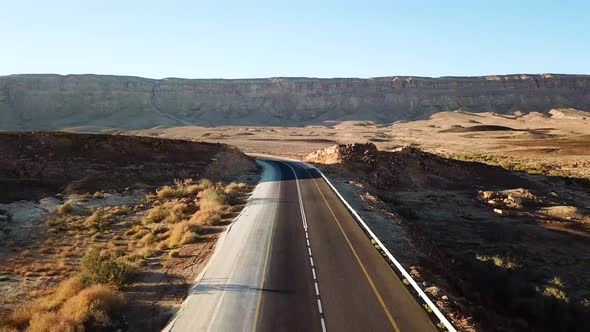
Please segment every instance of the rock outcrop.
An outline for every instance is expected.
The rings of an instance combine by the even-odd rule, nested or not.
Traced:
[[[444,158],[413,147],[406,147],[393,151],[379,151],[373,143],[357,144],[341,144],[312,152],[306,158],[307,162],[325,165],[326,170],[332,169],[342,171],[380,191],[395,190],[456,189],[462,188],[482,179],[490,180],[497,185],[510,185],[519,184],[524,185],[523,180],[517,176],[499,168],[479,163],[468,162]]]
[[[158,80],[135,77],[88,75],[14,75],[0,77],[0,130],[60,129],[69,127],[141,129],[162,125],[195,125],[206,126],[229,125],[303,125],[328,121],[365,120],[387,123],[398,120],[424,119],[437,112],[461,109],[465,111],[506,113],[535,111],[545,113],[554,108],[569,107],[582,110],[590,110],[590,76],[545,74],[477,77],[446,77],[440,78],[402,77],[317,79],[313,78],[277,78],[232,80],[214,79],[186,79],[170,78]]]

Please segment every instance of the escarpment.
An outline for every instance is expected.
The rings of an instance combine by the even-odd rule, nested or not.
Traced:
[[[454,77],[432,78],[416,77],[342,78],[328,79],[306,78],[222,79],[190,79],[168,78],[159,80],[135,77],[90,75],[14,75],[0,77],[0,130],[59,129],[77,127],[140,129],[163,125],[188,125],[207,126],[230,125],[283,125],[294,126],[352,120],[386,123],[401,120],[424,119],[437,112],[454,111],[510,113],[515,112],[547,112],[553,108],[568,107],[584,110],[590,110],[590,76],[544,74],[476,77]]]

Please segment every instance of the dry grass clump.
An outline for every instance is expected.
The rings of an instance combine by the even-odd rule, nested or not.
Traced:
[[[212,225],[221,220],[221,216],[227,207],[227,195],[223,189],[219,188],[208,188],[199,193],[199,210],[195,213],[191,219],[191,221],[199,225]]]
[[[73,211],[73,207],[72,205],[68,203],[64,203],[57,208],[57,214],[60,215],[65,215],[69,214]]]
[[[244,183],[240,183],[232,182],[224,188],[225,193],[229,195],[233,195],[238,193],[244,190],[247,186],[248,185]]]
[[[139,241],[139,243],[143,246],[148,246],[154,244],[156,241],[156,236],[151,233],[148,233],[142,237]]]
[[[179,198],[188,197],[194,197],[200,192],[207,189],[216,187],[215,185],[211,180],[207,179],[201,179],[198,183],[191,179],[179,180],[181,179],[176,179],[173,186],[168,185],[156,190],[156,196],[161,199]]]
[[[556,299],[556,300],[568,302],[569,298],[564,290],[564,285],[559,277],[555,277],[548,281],[550,282],[541,289],[536,289],[540,292],[545,296]]]
[[[91,320],[96,324],[100,326],[111,326],[112,322],[109,315],[117,310],[125,303],[124,297],[118,292],[104,285],[93,285],[83,290],[75,296],[66,301],[59,312],[59,316],[75,326],[80,326]]]
[[[144,259],[148,258],[153,256],[159,252],[159,250],[149,247],[144,247],[137,251],[136,254],[140,257]]]
[[[497,255],[492,256],[482,255],[476,255],[476,259],[480,261],[485,262],[489,261],[493,262],[495,266],[502,268],[511,270],[520,267],[520,264],[519,264],[508,258],[504,258]]]
[[[54,227],[63,225],[67,223],[68,219],[67,217],[62,216],[58,216],[54,218],[47,218],[45,221],[45,225],[50,227]]]
[[[168,242],[168,247],[174,247],[176,246],[194,242],[198,237],[198,233],[200,229],[199,225],[189,222],[184,222],[174,225],[171,231]]]
[[[156,191],[158,198],[168,198],[181,197],[183,193],[182,191],[176,190],[178,189],[170,186],[164,186]]]
[[[121,206],[113,207],[111,210],[111,214],[115,216],[120,216],[129,214],[131,212],[131,208],[129,206],[125,205]]]
[[[50,295],[40,298],[34,302],[23,305],[17,308],[8,318],[6,324],[14,328],[23,328],[32,319],[34,315],[47,311],[53,310],[62,305],[65,301],[73,296],[83,289],[83,285],[79,276],[75,276],[60,283]]]
[[[171,201],[154,207],[146,214],[142,220],[142,224],[146,225],[163,222],[168,224],[172,224],[177,223],[185,219],[185,214],[191,211],[191,207],[185,203],[175,201]]]
[[[37,299],[19,307],[11,314],[0,319],[0,331],[9,330],[46,331],[111,330],[121,329],[113,315],[124,302],[123,296],[116,290],[129,282],[137,269],[151,262],[157,263],[170,257],[179,257],[180,246],[199,240],[202,225],[211,225],[217,223],[226,211],[231,197],[241,191],[246,185],[233,183],[226,186],[206,179],[197,182],[189,179],[159,189],[136,206],[111,206],[86,209],[85,214],[79,205],[63,204],[44,222],[55,235],[41,245],[37,245],[19,255],[17,264],[21,264],[23,280],[35,282],[34,278],[77,273],[74,277],[66,280],[53,289],[42,286],[43,291],[27,297]],[[96,193],[86,198],[103,198],[104,194]],[[145,215],[140,220],[135,214],[144,211]],[[41,253],[43,261],[32,261]],[[56,280],[56,276],[46,280]],[[192,214],[194,219],[188,222]],[[95,247],[83,253],[91,246]]]
[[[153,208],[146,214],[142,220],[143,225],[147,225],[153,223],[158,223],[162,221],[167,217],[170,212],[170,208],[166,205],[158,205]]]
[[[7,330],[48,331],[76,331],[94,327],[108,327],[114,325],[111,316],[126,302],[122,294],[104,285],[93,285],[87,288],[83,288],[81,279],[76,276],[64,281],[57,286],[53,294],[43,297],[31,303],[18,307],[4,322],[0,323],[0,329]]]
[[[96,210],[88,217],[84,220],[83,225],[86,229],[104,230],[111,224],[111,220],[99,210]]]
[[[176,179],[174,182],[174,186],[165,186],[157,190],[156,193],[157,197],[161,199],[172,198],[180,198],[185,197],[194,196],[200,191],[204,189],[208,188],[214,184],[209,179],[201,180],[197,185],[192,179],[188,179],[182,180]]]

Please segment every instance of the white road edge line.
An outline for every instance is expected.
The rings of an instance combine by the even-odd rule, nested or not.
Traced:
[[[453,326],[422,290],[410,275],[390,252],[377,236],[372,231],[360,216],[344,198],[321,171],[313,165],[309,165],[318,171],[325,181],[338,197],[341,201],[353,215],[374,241],[378,244],[380,248],[387,256],[404,277],[428,306],[433,312],[444,326],[449,332],[457,332]]]
[[[322,330],[323,332],[327,332],[323,310],[320,298],[319,287],[316,276],[312,253],[310,245],[308,249],[311,265],[312,273],[314,280],[315,287],[317,299],[319,314],[320,312],[320,319]],[[300,186],[298,177],[294,168],[289,164],[282,161],[278,161],[288,166],[292,171],[294,175],[297,189],[301,215],[305,233],[307,239],[309,238],[308,235],[305,211],[303,204]],[[309,239],[307,242],[309,246]]]

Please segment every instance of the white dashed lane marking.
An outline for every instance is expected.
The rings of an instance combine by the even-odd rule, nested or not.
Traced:
[[[318,281],[315,267],[313,259],[313,256],[309,239],[308,230],[305,212],[303,204],[302,199],[301,191],[298,178],[294,168],[288,163],[282,162],[286,165],[292,170],[295,177],[296,184],[297,188],[300,208],[307,246],[311,267],[315,289],[315,291],[317,298],[318,310],[320,314],[321,324],[323,332],[327,332],[326,328],[325,319],[321,302]]]

